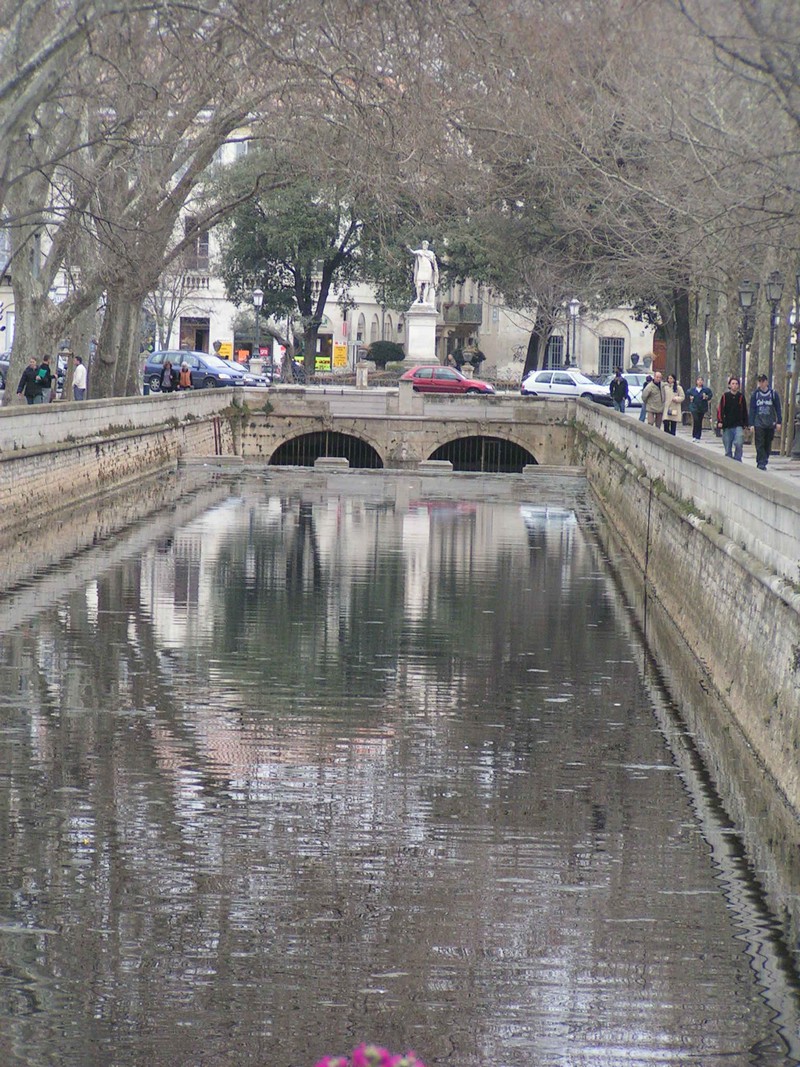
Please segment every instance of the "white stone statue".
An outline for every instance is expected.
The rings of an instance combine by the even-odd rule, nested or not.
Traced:
[[[439,273],[437,261],[434,254],[429,248],[428,240],[422,240],[420,249],[413,249],[409,247],[409,251],[415,256],[414,271],[414,281],[416,293],[416,302],[431,305],[435,305],[436,286],[438,285]]]

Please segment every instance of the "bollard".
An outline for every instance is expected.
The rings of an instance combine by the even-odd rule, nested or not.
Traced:
[[[356,388],[361,389],[367,389],[368,385],[369,367],[364,363],[360,363],[356,365]]]

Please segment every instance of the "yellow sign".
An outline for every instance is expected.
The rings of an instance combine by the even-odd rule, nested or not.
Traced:
[[[347,347],[346,343],[334,342],[333,347],[333,355],[332,360],[334,368],[347,366]]]
[[[319,371],[331,370],[331,358],[328,356],[317,354],[315,361],[315,369]]]
[[[219,354],[220,358],[229,359],[233,356],[233,344],[229,341],[220,343]]]

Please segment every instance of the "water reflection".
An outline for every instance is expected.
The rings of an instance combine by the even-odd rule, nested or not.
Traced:
[[[378,492],[290,488],[280,479],[242,483],[152,532],[50,596],[0,611],[0,821],[5,875],[0,893],[0,1062],[16,1065],[305,1064],[367,1036],[419,1051],[430,1064],[594,1065],[708,1062],[790,1064],[786,1020],[796,1017],[795,991],[786,970],[757,975],[732,890],[743,880],[724,865],[681,761],[668,747],[659,702],[640,674],[640,647],[588,524],[582,495],[508,503],[436,497],[399,482]],[[788,1000],[777,1023],[772,989]]]

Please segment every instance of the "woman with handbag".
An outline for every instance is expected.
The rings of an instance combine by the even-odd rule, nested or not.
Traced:
[[[664,430],[674,436],[676,435],[677,422],[682,419],[682,405],[685,398],[685,392],[673,374],[669,374],[664,389],[664,403],[663,426]]]

